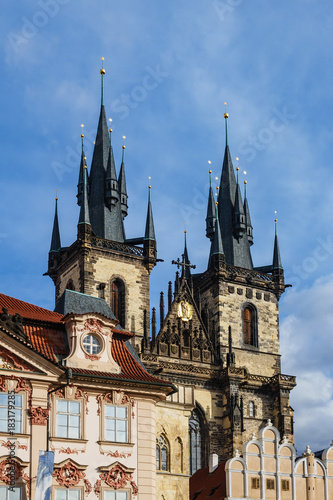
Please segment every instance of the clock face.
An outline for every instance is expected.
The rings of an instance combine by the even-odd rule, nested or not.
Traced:
[[[182,319],[182,321],[187,322],[191,320],[193,315],[193,308],[191,304],[189,302],[185,301],[181,301],[178,306],[177,315],[177,317]]]
[[[91,355],[94,354],[98,354],[101,350],[101,344],[99,340],[95,335],[89,334],[84,337],[83,342],[83,346],[86,352]]]

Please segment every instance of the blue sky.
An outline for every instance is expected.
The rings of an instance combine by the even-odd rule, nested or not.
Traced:
[[[280,245],[287,282],[292,284],[280,301],[283,372],[298,376],[298,387],[293,391],[291,402],[295,410],[296,444],[301,453],[307,443],[314,449],[325,448],[333,437],[332,305],[333,300],[332,141],[333,134],[332,105],[332,5],[330,1],[270,2],[263,0],[195,0],[191,2],[115,1],[21,0],[18,4],[4,3],[0,22],[1,42],[0,103],[1,107],[0,256],[1,292],[50,308],[54,307],[54,289],[50,279],[41,275],[46,271],[53,216],[55,189],[58,189],[62,245],[68,245],[75,239],[78,214],[76,191],[79,161],[81,122],[85,125],[87,157],[90,161],[99,112],[100,94],[100,57],[105,56],[105,97],[107,114],[113,119],[113,141],[118,168],[120,163],[122,136],[126,135],[126,163],[129,210],[126,225],[127,237],[141,236],[144,230],[148,177],[152,177],[152,197],[159,256],[165,261],[151,272],[152,306],[157,306],[159,290],[167,291],[167,282],[175,276],[170,261],[182,254],[184,222],[187,228],[190,259],[202,272],[208,263],[209,243],[204,234],[208,179],[208,159],[216,176],[220,175],[224,146],[224,101],[228,102],[230,147],[233,160],[238,155],[240,171],[247,171],[248,192],[255,242],[252,250],[255,266],[271,263],[274,231],[274,210],[278,212]]]

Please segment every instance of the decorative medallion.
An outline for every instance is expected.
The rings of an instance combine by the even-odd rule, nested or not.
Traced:
[[[85,473],[80,471],[72,462],[68,462],[59,469],[54,472],[53,475],[58,483],[59,484],[68,488],[71,486],[74,486],[78,484],[80,480],[85,478]]]
[[[130,483],[132,490],[132,495],[137,495],[138,491],[138,488],[136,484],[133,480],[131,473],[126,471],[126,469],[119,463],[118,463],[108,471],[100,474],[100,478],[109,486],[117,490],[121,488],[125,488],[127,485],[127,483]]]
[[[106,403],[118,405],[130,404],[132,408],[132,418],[136,417],[134,411],[135,403],[135,399],[131,397],[127,394],[120,390],[116,390],[114,391],[98,395],[96,398],[98,405],[97,415],[99,416],[101,413],[101,404],[104,400]]]
[[[182,321],[187,322],[191,320],[193,316],[193,307],[189,302],[185,301],[181,301],[178,305],[177,312],[177,317],[182,319]]]

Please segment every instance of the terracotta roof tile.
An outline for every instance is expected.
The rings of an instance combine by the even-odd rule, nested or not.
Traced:
[[[209,473],[209,468],[204,468],[197,471],[190,479],[190,500],[223,500],[226,496],[226,481],[225,466],[226,462],[221,462],[213,473]]]
[[[62,321],[63,315],[40,307],[26,302],[0,293],[0,311],[2,311],[2,307],[6,307],[11,315],[17,313],[26,319],[30,319],[58,323]]]
[[[126,347],[124,341],[114,338],[112,342],[112,356],[119,365],[123,373],[119,374],[109,373],[92,370],[73,368],[73,373],[80,373],[89,375],[106,376],[115,379],[124,379],[150,382],[156,384],[167,385],[171,387],[171,384],[154,376],[149,374],[133,357]]]
[[[64,330],[60,325],[57,327],[49,327],[34,325],[24,325],[24,329],[35,351],[51,361],[57,363],[59,359],[68,355],[68,349],[66,337]]]

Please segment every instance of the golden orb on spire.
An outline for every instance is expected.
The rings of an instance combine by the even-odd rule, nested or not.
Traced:
[[[212,172],[212,170],[209,170],[209,174],[213,173]]]
[[[273,220],[276,222],[274,223],[277,223],[277,219]]]
[[[81,138],[84,138],[84,134],[81,134]]]
[[[247,184],[247,180],[244,180],[244,184]]]
[[[229,115],[227,112],[227,104],[228,103],[224,102],[225,108],[224,118],[226,119],[230,116]]]
[[[103,75],[105,74],[105,70],[103,66],[104,57],[101,57],[102,65],[102,67],[100,71],[100,74]]]

